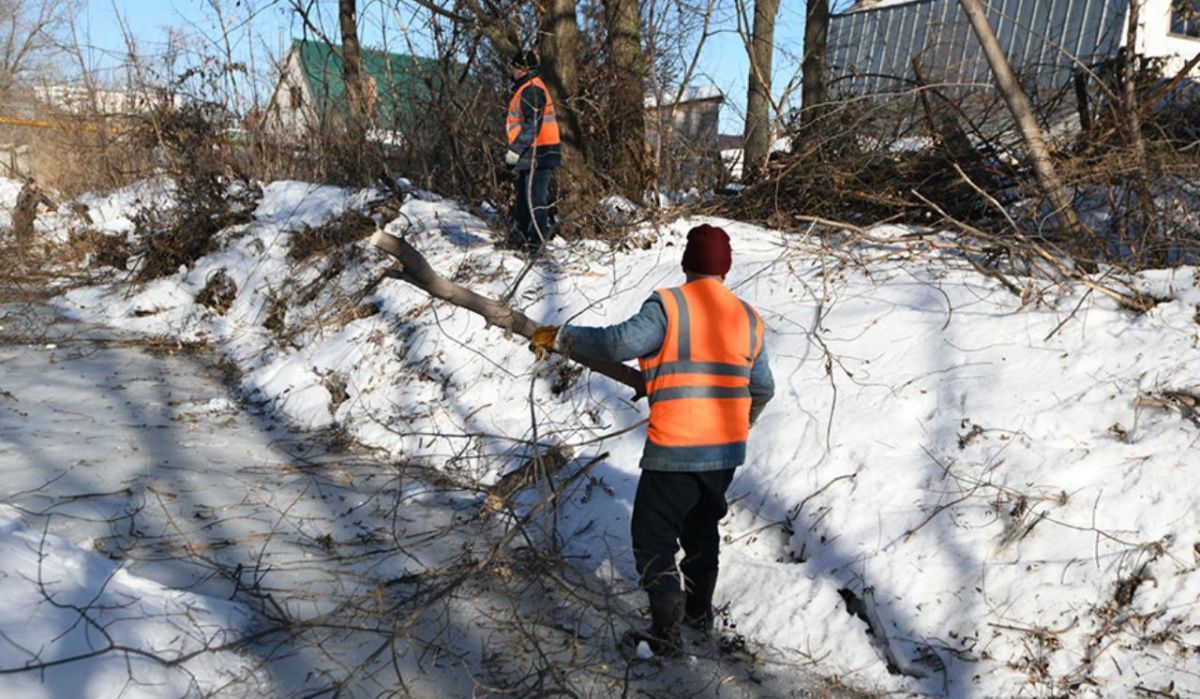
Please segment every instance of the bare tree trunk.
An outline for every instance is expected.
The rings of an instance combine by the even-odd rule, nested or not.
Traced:
[[[1074,70],[1072,74],[1072,79],[1076,103],[1076,107],[1080,122],[1081,131],[1086,135],[1090,133],[1092,126],[1091,112],[1087,90],[1087,86],[1088,74],[1081,70]]]
[[[1122,100],[1128,134],[1128,144],[1132,148],[1135,166],[1133,174],[1135,198],[1133,210],[1128,219],[1132,221],[1134,230],[1127,232],[1126,239],[1134,256],[1143,264],[1149,261],[1144,258],[1147,250],[1152,249],[1157,217],[1156,206],[1150,184],[1150,166],[1142,130],[1141,110],[1137,98],[1138,61],[1137,48],[1140,18],[1143,0],[1130,0],[1128,4],[1128,20],[1125,49],[1122,58]]]
[[[750,70],[743,143],[743,180],[749,182],[759,178],[766,166],[772,141],[771,116],[771,85],[774,31],[780,0],[755,0],[753,27],[749,45]]]
[[[563,166],[567,173],[567,196],[569,209],[577,208],[580,192],[587,188],[590,174],[583,146],[577,99],[579,92],[578,52],[579,32],[576,0],[548,0],[539,43],[542,73],[555,101],[562,142]]]
[[[642,201],[646,188],[647,178],[645,132],[645,104],[644,87],[645,67],[640,38],[640,14],[637,0],[605,0],[606,21],[608,26],[607,47],[614,70],[610,114],[612,127],[609,137],[613,155],[611,176],[621,194],[636,202]]]
[[[1123,91],[1122,96],[1126,115],[1129,140],[1139,164],[1144,164],[1146,153],[1144,140],[1141,133],[1140,109],[1137,104],[1136,84],[1137,76],[1137,44],[1142,0],[1128,0],[1128,22],[1125,47],[1122,64]]]
[[[580,149],[580,132],[578,114],[572,103],[579,90],[578,63],[578,22],[576,12],[576,0],[548,0],[539,43],[542,75],[551,90],[557,109],[564,156],[574,156]]]
[[[339,19],[342,42],[343,74],[348,104],[347,124],[354,148],[360,148],[365,138],[367,119],[367,100],[362,55],[357,33],[356,0],[339,0]]]
[[[980,0],[958,0],[967,16],[993,72],[997,86],[1017,123],[1043,193],[1053,209],[1056,218],[1062,231],[1073,236],[1083,235],[1085,231],[1066,189],[1055,169],[1045,141],[1027,98],[1010,65],[988,20]]]
[[[806,134],[811,133],[820,122],[823,107],[829,100],[828,90],[826,58],[830,17],[829,0],[807,0],[803,63],[801,124]]]

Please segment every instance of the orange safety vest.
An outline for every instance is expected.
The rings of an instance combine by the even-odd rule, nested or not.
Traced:
[[[754,308],[738,298],[717,279],[701,279],[681,286],[656,292],[666,312],[667,328],[662,348],[654,357],[639,360],[650,405],[648,437],[652,444],[662,447],[695,447],[743,443],[748,439],[751,397],[749,387],[751,369],[763,346],[762,320]]]
[[[521,97],[525,89],[531,86],[535,86],[541,89],[546,96],[546,103],[543,110],[541,125],[533,143],[533,147],[559,145],[561,141],[559,127],[557,123],[556,110],[552,97],[543,80],[535,76],[521,85],[516,91],[510,101],[506,123],[507,129],[507,140],[509,144],[513,143],[521,132],[522,117],[521,108]]]

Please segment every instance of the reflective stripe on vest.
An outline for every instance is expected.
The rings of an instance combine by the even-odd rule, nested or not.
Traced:
[[[549,146],[561,144],[560,133],[557,121],[555,105],[548,89],[540,77],[533,77],[518,88],[510,100],[506,122],[507,132],[507,143],[512,144],[520,134],[522,126],[521,97],[525,89],[531,86],[535,86],[541,89],[546,97],[546,103],[543,109],[540,128],[533,142],[533,146]]]
[[[646,384],[650,407],[649,441],[661,447],[715,446],[745,442],[749,434],[750,384],[751,369],[762,348],[762,322],[756,310],[738,298],[716,279],[701,279],[682,286],[656,292],[667,316],[667,329],[663,346],[656,356],[639,361]]]

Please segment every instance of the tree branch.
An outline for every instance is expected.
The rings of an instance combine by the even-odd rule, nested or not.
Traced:
[[[372,236],[371,243],[396,258],[400,263],[387,271],[387,276],[405,281],[421,289],[433,297],[450,303],[482,316],[488,324],[507,330],[526,338],[530,337],[539,324],[520,312],[494,299],[480,295],[443,277],[429,263],[425,257],[404,239],[379,231]],[[645,395],[645,385],[640,372],[625,364],[592,360],[566,355],[572,360],[634,389],[636,399]]]

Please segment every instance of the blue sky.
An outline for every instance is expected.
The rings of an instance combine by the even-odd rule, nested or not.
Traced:
[[[161,51],[166,45],[169,30],[176,29],[192,35],[218,36],[216,19],[206,0],[88,0],[78,26],[81,39],[93,47],[92,60],[97,65],[113,65],[124,50],[121,23],[126,25],[146,53]],[[742,40],[731,16],[726,16],[720,23],[719,30],[706,43],[692,83],[715,84],[726,94],[726,104],[722,112],[722,132],[740,133],[746,93],[748,62]],[[244,18],[247,5],[259,9],[252,23],[254,51],[261,63],[267,55],[274,59],[292,36],[300,36],[302,25],[291,10],[289,0],[221,0],[223,6],[229,7],[233,16]],[[794,75],[802,46],[805,3],[799,0],[783,0],[777,24],[774,83],[777,95]],[[382,23],[391,36],[399,23],[384,3],[367,0],[360,7],[363,43],[378,45]],[[336,11],[336,3],[326,0],[320,4],[325,12]],[[248,51],[248,40],[242,35],[235,51]],[[725,3],[732,8],[732,0]]]

